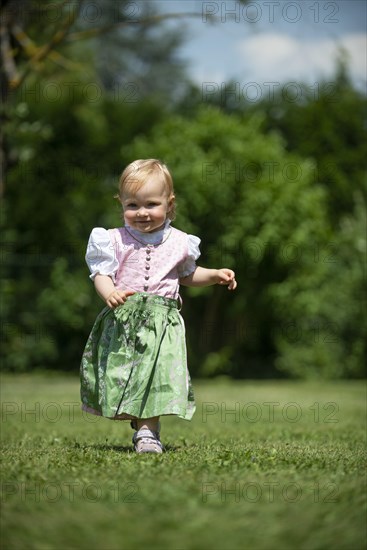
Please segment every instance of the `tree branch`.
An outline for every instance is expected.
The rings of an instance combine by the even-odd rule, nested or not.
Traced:
[[[72,14],[65,19],[61,26],[61,29],[56,31],[50,42],[41,47],[38,47],[35,54],[29,59],[25,68],[18,78],[10,83],[12,91],[19,88],[31,70],[32,66],[45,59],[56,46],[63,41],[69,30],[79,15],[81,4],[80,0],[77,7]]]
[[[73,42],[79,40],[92,38],[118,28],[121,28],[137,24],[141,26],[155,24],[164,20],[173,19],[178,19],[192,17],[201,17],[201,14],[196,12],[182,13],[172,13],[149,16],[136,22],[128,21],[124,21],[89,30],[72,33],[67,36],[69,30],[79,15],[82,0],[78,0],[78,5],[71,16],[68,16],[63,23],[60,30],[55,33],[50,42],[42,47],[36,47],[29,39],[25,44],[24,39],[28,38],[19,26],[14,27],[15,32],[14,36],[22,46],[26,52],[36,52],[30,58],[21,74],[17,72],[13,74],[13,78],[9,81],[9,85],[12,90],[19,88],[32,69],[32,66],[47,58],[52,50],[63,41],[66,42]],[[216,17],[208,14],[207,17],[211,22],[217,21]],[[52,56],[55,63],[58,56]]]
[[[190,17],[201,17],[202,15],[196,12],[191,12],[187,13],[173,13],[149,16],[138,21],[123,21],[103,26],[103,27],[86,30],[69,34],[65,41],[68,42],[92,38],[112,30],[138,24],[142,26],[153,24],[169,19],[178,19]],[[209,14],[205,17],[211,22],[215,22],[218,18]]]
[[[9,86],[11,86],[13,82],[17,80],[19,76],[16,65],[14,59],[10,42],[10,38],[9,34],[8,29],[5,24],[1,24],[0,29],[0,39],[1,57],[3,64],[4,72]]]
[[[41,48],[36,45],[19,25],[13,25],[12,29],[12,33],[22,48],[25,53],[28,57],[30,63],[39,63],[39,60],[35,61],[37,54],[40,52]],[[80,68],[80,64],[75,63],[64,57],[63,55],[56,51],[49,51],[48,58],[57,64],[67,69],[71,69]]]

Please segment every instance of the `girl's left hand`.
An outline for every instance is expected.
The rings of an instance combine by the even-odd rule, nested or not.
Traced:
[[[227,285],[228,286],[228,290],[235,290],[237,286],[237,283],[235,279],[235,273],[231,270],[226,268],[222,268],[217,270],[217,284],[223,285]]]

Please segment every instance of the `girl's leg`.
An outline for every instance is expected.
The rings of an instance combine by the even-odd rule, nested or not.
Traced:
[[[138,431],[142,428],[144,429],[148,429],[154,432],[158,432],[159,430],[159,416],[143,419],[137,419],[136,422]]]

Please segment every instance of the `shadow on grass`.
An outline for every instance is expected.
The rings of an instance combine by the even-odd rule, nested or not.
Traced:
[[[73,448],[79,448],[83,447],[83,449],[93,450],[112,451],[120,453],[132,454],[136,454],[134,450],[132,445],[127,446],[117,445],[103,444],[87,445],[83,445],[75,444]],[[168,443],[165,447],[165,452],[174,452],[178,451],[182,449],[182,447],[170,445]],[[143,453],[146,454],[157,454],[155,453]]]

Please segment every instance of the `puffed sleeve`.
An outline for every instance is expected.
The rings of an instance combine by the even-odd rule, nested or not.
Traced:
[[[178,273],[180,278],[185,277],[189,275],[195,271],[196,267],[196,261],[199,257],[201,253],[199,247],[201,240],[196,236],[192,235],[188,235],[188,257],[183,263],[178,266]]]
[[[87,247],[87,250],[85,258],[88,266],[91,273],[90,277],[93,281],[97,274],[106,275],[111,276],[114,282],[116,273],[118,269],[118,262],[116,258],[115,251],[111,241],[109,233],[106,229],[97,227],[93,229],[90,235]]]

